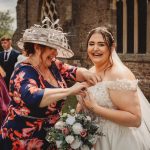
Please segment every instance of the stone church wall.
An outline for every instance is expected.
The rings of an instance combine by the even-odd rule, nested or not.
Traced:
[[[88,33],[92,28],[100,26],[104,24],[111,24],[114,30],[114,34],[116,37],[116,13],[111,3],[113,1],[107,0],[88,0],[88,4],[86,0],[55,0],[56,2],[57,9],[60,20],[60,23],[63,28],[65,32],[69,33],[68,37],[71,48],[74,50],[75,55],[73,59],[70,59],[66,61],[68,62],[75,65],[89,67],[91,66],[88,59],[87,60],[86,49],[86,37]],[[18,0],[17,11],[17,27],[18,27],[14,36],[14,41],[17,41],[21,36],[22,31],[26,28],[36,23],[40,23],[40,14],[41,4],[42,0],[34,0],[30,1],[30,0]],[[121,57],[121,58],[125,63],[135,74],[135,75],[139,80],[139,84],[142,89],[142,90],[149,100],[150,100],[150,57],[145,59],[145,56],[142,58],[135,59],[136,56],[131,55],[133,56],[125,56]],[[26,3],[28,1],[27,5]]]

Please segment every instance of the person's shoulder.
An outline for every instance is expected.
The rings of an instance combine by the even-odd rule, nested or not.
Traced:
[[[4,54],[4,51],[0,51],[0,55]]]
[[[29,74],[35,76],[39,76],[39,74],[37,70],[31,65],[27,63],[22,62],[18,64],[15,66],[15,72],[18,73],[23,72],[29,75]]]
[[[20,53],[21,52],[15,49],[12,49],[12,53],[13,51],[14,53],[19,55]]]
[[[131,80],[135,80],[136,79],[134,75],[130,69],[125,66],[114,66],[111,70],[109,76],[110,80],[124,80],[122,79]]]
[[[18,64],[15,68],[17,70],[21,70],[19,71],[26,70],[30,72],[31,71],[36,71],[36,70],[31,64],[24,62],[22,62]]]
[[[1,51],[0,54],[0,63],[3,59],[4,55],[4,51]]]

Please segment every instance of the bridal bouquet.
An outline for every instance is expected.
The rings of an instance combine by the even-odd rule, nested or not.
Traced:
[[[99,128],[97,124],[91,120],[90,116],[86,116],[85,114],[77,114],[76,115],[75,110],[72,109],[69,114],[65,113],[60,116],[60,120],[55,124],[55,126],[48,129],[47,130],[46,140],[51,144],[56,145],[58,150],[75,150],[79,149],[88,150],[92,150],[93,145],[95,144],[98,137],[99,136],[103,134],[98,130]]]

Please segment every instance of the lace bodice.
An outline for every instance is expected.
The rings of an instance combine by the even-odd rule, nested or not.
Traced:
[[[100,82],[94,86],[88,88],[88,91],[92,93],[94,97],[93,101],[94,100],[100,105],[104,107],[112,109],[116,109],[111,100],[110,95],[109,96],[110,91],[116,91],[115,93],[121,91],[121,93],[126,91],[126,93],[130,92],[131,93],[137,90],[138,95],[141,109],[141,116],[142,118],[140,127],[136,128],[131,126],[130,127],[122,125],[117,122],[116,123],[117,117],[113,121],[109,119],[105,118],[104,118],[98,114],[98,115],[88,109],[84,109],[85,113],[90,116],[95,123],[99,126],[99,131],[103,133],[104,135],[97,139],[96,145],[95,146],[95,150],[146,150],[150,150],[150,120],[149,113],[150,115],[150,106],[147,100],[141,91],[138,87],[138,80],[117,80],[115,81],[104,81]]]
[[[102,106],[111,108],[115,108],[115,107],[112,102],[109,95],[109,90],[136,90],[137,88],[138,80],[128,80],[124,79],[124,80],[107,81],[98,82],[100,83],[97,84],[93,86],[88,88],[88,91],[92,93],[94,97],[94,98],[98,104]]]

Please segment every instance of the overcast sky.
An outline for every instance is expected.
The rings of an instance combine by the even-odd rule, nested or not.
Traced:
[[[11,15],[15,20],[13,23],[13,26],[12,24],[14,31],[16,28],[16,10],[17,0],[0,0],[0,11],[5,11],[9,10]]]

